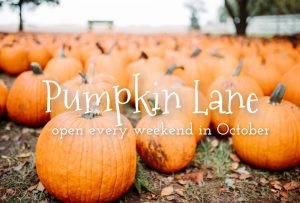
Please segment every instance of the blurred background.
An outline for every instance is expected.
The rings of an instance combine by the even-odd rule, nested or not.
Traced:
[[[232,33],[255,35],[290,35],[300,32],[300,0],[211,0],[207,1],[201,0],[128,0],[124,1],[114,0],[0,0],[0,32],[15,32],[22,28],[24,31],[45,32],[85,32],[89,29],[96,31],[134,32],[144,33],[155,32],[186,32],[192,30],[199,30],[205,33],[218,34],[234,34]],[[89,25],[88,21],[93,23]],[[22,22],[23,26],[18,23]]]

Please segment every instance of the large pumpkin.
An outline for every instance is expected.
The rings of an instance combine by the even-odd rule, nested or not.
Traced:
[[[6,102],[8,94],[8,90],[6,85],[5,84],[1,79],[0,82],[0,119],[6,111]]]
[[[2,47],[0,53],[0,66],[6,73],[11,74],[19,74],[29,69],[30,64],[27,51],[26,50],[23,46],[15,44],[8,44],[3,46]]]
[[[284,85],[279,84],[270,97],[264,97],[259,99],[257,106],[258,111],[253,114],[246,111],[240,111],[235,121],[234,128],[248,128],[250,122],[253,128],[269,128],[269,133],[267,134],[259,135],[258,132],[251,134],[242,134],[242,133],[233,135],[233,146],[240,158],[246,162],[259,168],[274,170],[279,170],[289,168],[300,164],[300,141],[299,137],[300,133],[300,109],[295,105],[282,99],[285,89]]]
[[[151,135],[145,131],[142,133],[137,134],[137,150],[141,158],[147,165],[156,170],[160,172],[169,173],[175,172],[180,170],[184,168],[192,161],[196,148],[196,141],[194,136],[189,134],[173,135],[167,132],[166,134],[161,133],[157,135],[155,134]],[[138,123],[136,127],[140,129],[160,129],[163,124],[165,128],[169,129],[174,128],[178,129],[181,128],[186,129],[190,127],[189,122],[186,116],[182,113],[178,112],[175,114],[162,114],[161,110],[156,110],[156,116],[146,116],[141,119]],[[154,102],[150,98],[149,102]],[[154,107],[154,103],[150,106]]]
[[[64,50],[62,49],[61,51],[61,55],[50,60],[45,68],[45,73],[46,73],[52,76],[60,83],[62,83],[66,81],[74,78],[77,74],[83,70],[83,67],[80,61],[75,59],[75,58],[68,57],[64,54]]]
[[[52,77],[44,74],[41,68],[38,64],[33,63],[31,66],[32,71],[27,71],[18,76],[14,82],[7,99],[7,111],[10,118],[14,121],[21,124],[34,127],[43,125],[48,122],[50,118],[50,114],[46,113],[47,101],[47,89],[46,85],[41,81],[46,80],[52,80]]]
[[[253,93],[258,97],[264,96],[260,87],[255,80],[249,77],[245,76],[241,76],[240,74],[242,67],[242,61],[234,72],[232,76],[221,76],[216,79],[209,88],[208,95],[210,102],[214,101],[217,99],[214,94],[213,98],[211,94],[214,90],[220,91],[222,98],[222,107],[224,111],[229,112],[229,96],[227,90],[231,90],[232,94],[236,93],[240,93],[244,104],[247,100],[248,96]],[[232,127],[236,116],[239,110],[240,102],[238,95],[232,99],[231,108],[232,114],[219,113],[219,109],[215,109],[211,111],[212,119],[212,123],[213,127],[217,128],[219,133],[226,133],[228,129],[226,125],[220,125],[225,122],[229,127]]]
[[[115,200],[127,191],[134,181],[136,169],[136,151],[135,138],[132,126],[126,117],[122,116],[122,130],[127,129],[126,133],[122,139],[119,132],[115,135],[104,134],[89,133],[91,129],[117,129],[116,113],[112,112],[106,112],[99,114],[93,112],[81,115],[79,112],[66,112],[51,120],[43,129],[39,137],[36,147],[36,166],[38,177],[48,192],[58,199],[64,202],[107,202]],[[53,129],[82,129],[82,134],[76,135],[69,134],[61,139],[59,135],[53,134]]]

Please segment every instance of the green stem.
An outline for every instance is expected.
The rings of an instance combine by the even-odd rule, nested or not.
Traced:
[[[66,58],[66,56],[64,50],[65,44],[64,47],[60,49],[59,57],[60,56],[62,58]]]
[[[192,52],[191,57],[192,58],[194,58],[198,56],[202,51],[200,48],[197,48]]]
[[[156,108],[155,106],[155,102],[153,98],[148,98],[148,102],[151,108],[154,109],[155,109],[155,116],[158,116],[162,114],[163,112],[160,107]]]
[[[43,74],[43,71],[41,67],[38,63],[34,62],[33,61],[30,65],[31,70],[32,70],[35,75],[39,75]]]
[[[232,75],[233,77],[238,76],[240,75],[243,65],[243,59],[241,58],[238,65],[234,71]]]
[[[282,100],[286,90],[286,87],[281,83],[279,83],[276,87],[272,93],[270,97],[269,103],[274,105],[279,104],[280,104]]]
[[[175,70],[179,69],[184,70],[184,67],[183,66],[179,66],[175,64],[174,64],[170,66],[167,70],[165,74],[168,75],[172,75]]]

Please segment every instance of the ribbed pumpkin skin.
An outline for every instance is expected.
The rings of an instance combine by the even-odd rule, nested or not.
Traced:
[[[178,171],[186,167],[192,161],[196,148],[196,143],[195,136],[191,135],[158,135],[139,134],[137,137],[137,149],[138,153],[144,162],[150,167],[160,172],[166,173],[170,173]],[[189,122],[186,117],[178,112],[176,117],[169,114],[156,116],[152,117],[146,116],[141,119],[137,125],[137,128],[161,128],[161,123],[163,123],[166,128],[189,128]]]
[[[6,111],[6,102],[8,94],[8,90],[5,84],[1,79],[0,82],[0,119]]]
[[[21,124],[34,127],[41,126],[47,123],[50,118],[50,114],[46,113],[47,101],[47,89],[46,85],[41,80],[52,80],[52,78],[46,74],[36,75],[31,71],[26,71],[17,77],[9,93],[7,100],[7,108],[8,116],[14,121]]]
[[[209,89],[209,95],[208,95],[210,102],[216,100],[216,93],[213,98],[210,97],[210,93],[215,90],[219,90],[222,95],[222,103],[224,112],[229,110],[228,95],[227,90],[232,90],[232,94],[238,92],[242,95],[244,104],[246,103],[248,97],[251,93],[255,93],[257,97],[263,96],[263,93],[256,81],[246,76],[242,76],[232,77],[233,76],[225,77],[221,76],[216,79],[211,85]],[[226,123],[229,127],[233,126],[235,118],[239,110],[239,98],[236,96],[232,101],[232,107],[231,109],[233,113],[231,114],[220,114],[218,109],[214,110],[211,110],[212,120],[211,120],[214,127],[217,127],[221,123]],[[220,132],[225,133],[227,129],[226,127],[220,127],[219,130]]]
[[[55,197],[64,202],[108,202],[116,199],[125,193],[130,187],[134,181],[136,169],[136,151],[135,138],[131,124],[123,115],[122,117],[123,127],[128,129],[127,134],[121,139],[113,135],[102,135],[96,134],[92,136],[88,133],[90,128],[114,128],[116,124],[116,113],[110,112],[104,112],[102,116],[90,119],[84,118],[77,112],[66,112],[51,120],[43,129],[37,143],[36,150],[36,163],[37,173],[46,190]],[[57,136],[53,135],[51,131],[54,128],[84,128],[84,135],[68,135],[61,139]]]
[[[265,97],[260,99],[257,107],[258,109],[257,113],[252,114],[241,110],[236,119],[234,128],[239,124],[241,128],[247,127],[251,121],[254,128],[270,128],[270,132],[269,135],[233,135],[233,145],[235,150],[242,160],[259,168],[274,170],[280,170],[293,167],[300,164],[300,112],[297,106],[287,101],[282,101],[282,103],[274,106],[274,105],[269,104],[269,97]]]
[[[300,79],[300,65],[297,66],[289,71],[282,77],[282,81],[286,86],[287,87],[286,92],[283,98],[297,105],[300,106],[300,91],[299,87],[300,83],[299,77]]]
[[[52,76],[60,83],[62,83],[68,80],[70,80],[77,76],[77,74],[83,70],[83,66],[82,65],[79,61],[73,58],[67,58],[59,57],[55,57],[49,61],[45,68],[45,73],[46,73]]]

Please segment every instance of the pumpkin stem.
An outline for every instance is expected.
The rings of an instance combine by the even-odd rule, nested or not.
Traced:
[[[238,76],[240,75],[243,65],[243,59],[241,58],[238,65],[234,71],[232,75],[233,77]]]
[[[118,42],[114,42],[109,49],[107,53],[107,55],[110,55],[115,47],[116,47],[117,43]]]
[[[99,42],[96,42],[96,47],[100,50],[103,55],[105,52],[104,48],[101,46]]]
[[[95,75],[95,68],[94,64],[90,63],[88,66],[87,74],[89,75],[93,75],[91,76]]]
[[[286,90],[286,87],[281,83],[279,83],[276,87],[272,93],[270,97],[269,103],[273,105],[280,104],[283,98],[284,94]]]
[[[91,104],[90,111],[86,113],[84,113],[80,116],[87,119],[92,119],[97,117],[102,116],[102,114],[99,109],[99,104],[95,103],[92,106]]]
[[[155,116],[158,116],[162,114],[164,112],[162,111],[160,106],[159,105],[157,109],[155,106],[155,102],[153,98],[148,98],[148,102],[151,108],[155,110]]]
[[[139,59],[148,59],[149,58],[147,54],[143,51],[142,51],[140,56]]]
[[[41,67],[38,63],[34,62],[33,61],[30,65],[31,70],[32,70],[35,75],[39,75],[43,74],[43,71]]]
[[[224,58],[224,56],[217,52],[214,52],[210,54],[212,57],[220,58]]]
[[[198,56],[202,51],[200,48],[197,48],[192,52],[191,57],[192,58],[194,58]]]
[[[167,70],[165,74],[168,75],[172,75],[175,70],[178,69],[184,70],[184,67],[183,66],[179,66],[175,64],[172,64]]]
[[[59,57],[60,56],[62,58],[66,58],[66,56],[64,50],[65,44],[64,47],[60,49]]]
[[[82,78],[82,83],[87,84],[91,84],[92,83],[87,74],[83,72],[79,72],[79,74]]]

